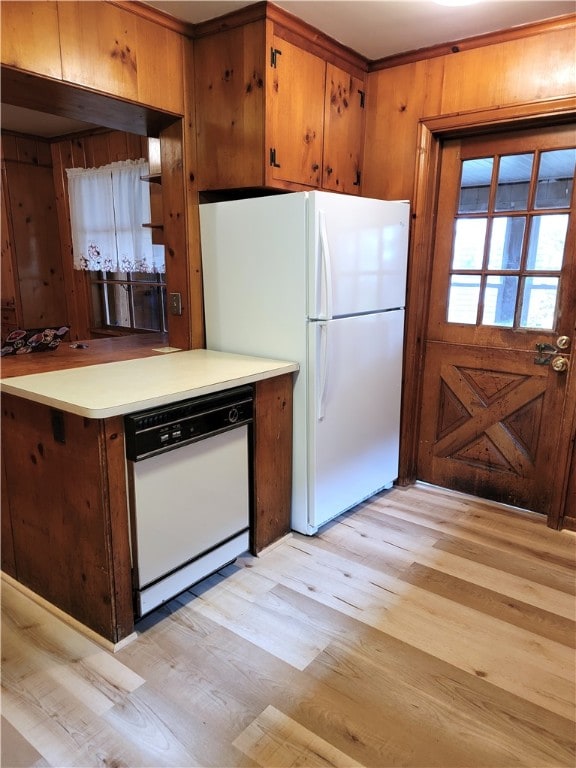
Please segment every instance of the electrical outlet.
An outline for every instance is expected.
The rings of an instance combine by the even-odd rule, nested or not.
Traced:
[[[178,315],[178,316],[182,314],[182,302],[180,293],[169,293],[169,311],[171,315]]]

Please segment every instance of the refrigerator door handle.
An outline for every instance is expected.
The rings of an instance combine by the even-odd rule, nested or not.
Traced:
[[[320,334],[319,355],[318,377],[317,400],[317,417],[318,421],[323,421],[325,414],[326,396],[328,373],[328,322],[320,322],[318,325],[318,333]]]
[[[327,233],[325,211],[319,210],[318,216],[321,258],[320,267],[322,280],[319,286],[324,289],[321,298],[321,305],[319,309],[319,319],[332,319],[332,285],[331,262],[328,238]]]

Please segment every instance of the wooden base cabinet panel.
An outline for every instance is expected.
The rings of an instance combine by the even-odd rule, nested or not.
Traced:
[[[2,395],[2,448],[6,471],[6,496],[13,536],[16,580],[110,641],[115,643],[133,631],[133,621],[123,430],[122,419],[91,420],[8,395]]]
[[[1,569],[9,575],[15,578],[16,574],[15,560],[13,540],[12,525],[8,502],[5,461],[4,460],[4,453],[2,453],[1,466],[1,533]]]
[[[253,527],[251,541],[251,551],[256,554],[289,532],[291,528],[292,462],[293,377],[291,373],[257,382],[255,389],[255,409],[253,455],[254,478],[253,483]]]

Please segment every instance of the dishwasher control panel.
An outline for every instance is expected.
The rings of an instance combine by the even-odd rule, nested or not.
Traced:
[[[126,451],[127,460],[138,461],[253,421],[253,388],[248,385],[208,395],[189,399],[165,406],[157,407],[133,413],[125,416]]]

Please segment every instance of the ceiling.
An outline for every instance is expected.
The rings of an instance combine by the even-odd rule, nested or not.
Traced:
[[[370,60],[377,59],[442,43],[454,42],[461,39],[576,12],[576,0],[478,0],[473,4],[461,7],[449,7],[430,0],[274,0],[274,4],[299,18]],[[2,104],[1,129],[33,134],[48,138],[88,129],[91,125]],[[157,0],[144,3],[182,20],[194,24],[237,10],[259,0]]]
[[[576,11],[576,0],[480,0],[464,7],[452,7],[429,0],[273,0],[274,4],[305,21],[334,39],[371,60],[375,60],[399,53],[448,42],[571,13]],[[259,0],[158,0],[145,3],[177,18],[192,23],[199,23],[249,5]]]

